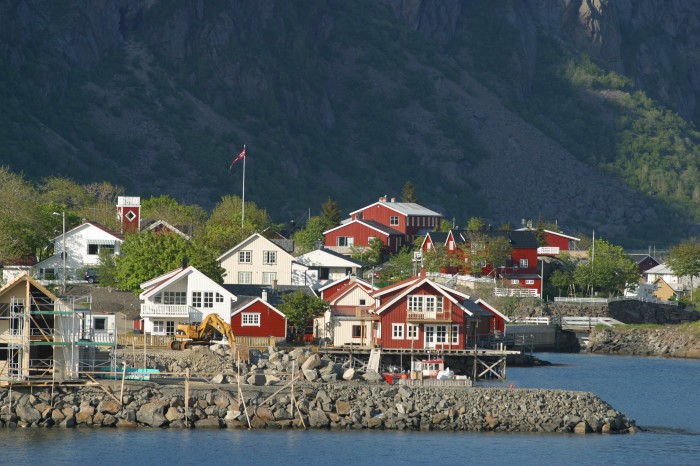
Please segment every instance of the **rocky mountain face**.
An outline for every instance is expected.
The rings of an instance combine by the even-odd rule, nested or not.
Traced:
[[[631,79],[636,87],[690,121],[697,120],[696,97],[700,88],[699,1],[530,0],[501,2],[497,8],[486,9],[484,1],[388,0],[351,3],[260,1],[85,1],[14,0],[0,5],[0,102],[7,111],[0,122],[0,162],[35,179],[57,173],[84,182],[105,179],[126,186],[132,195],[168,193],[183,202],[212,206],[223,194],[241,194],[240,171],[225,169],[244,143],[248,145],[246,198],[268,209],[279,222],[294,218],[331,197],[347,212],[386,194],[397,195],[406,180],[413,181],[420,202],[463,224],[469,216],[483,216],[495,224],[519,224],[522,217],[557,221],[568,233],[593,229],[615,240],[637,241],[670,240],[669,224],[677,235],[691,234],[692,215],[659,202],[660,194],[624,179],[618,167],[605,170],[575,151],[579,139],[536,120],[531,102],[542,86],[540,75],[544,38],[573,53],[585,53],[602,66]],[[693,199],[680,188],[666,187],[671,194]],[[603,125],[609,112],[600,105]],[[475,47],[486,38],[489,47]]]

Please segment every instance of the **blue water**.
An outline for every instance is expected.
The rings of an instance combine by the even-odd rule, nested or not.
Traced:
[[[700,404],[696,395],[700,382],[700,361],[561,354],[540,354],[541,358],[561,365],[537,368],[508,368],[506,384],[490,383],[485,385],[573,389],[593,392],[650,431],[632,435],[520,434],[366,431],[265,431],[121,429],[6,429],[0,432],[1,445],[0,464],[160,465],[181,464],[339,464],[438,464],[443,465],[479,463],[509,465],[576,463],[589,465],[644,464],[700,465]]]

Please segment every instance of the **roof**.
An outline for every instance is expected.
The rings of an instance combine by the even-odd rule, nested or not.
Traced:
[[[318,292],[324,291],[324,290],[334,286],[343,281],[349,281],[351,277],[350,275],[343,277],[332,282],[327,283],[323,286],[317,289]],[[369,289],[378,290],[377,287],[361,279],[356,277],[355,281]]]
[[[509,242],[512,249],[537,249],[539,246],[536,235],[531,231],[519,231],[483,230],[472,232],[490,238],[505,237]],[[470,231],[464,230],[459,231],[455,231],[455,239],[460,238],[462,242],[468,243]]]
[[[321,248],[299,256],[294,261],[307,267],[354,267],[361,268],[368,267],[366,263],[349,257],[325,248]]]
[[[267,301],[265,301],[259,297],[242,297],[235,304],[232,308],[231,313],[231,317],[235,316],[234,315],[244,311],[250,307],[257,302],[261,302],[267,307],[286,319],[285,314],[275,308],[272,304]]]
[[[357,219],[350,222],[342,224],[329,230],[324,231],[323,234],[325,235],[334,231],[348,226],[355,223],[359,223],[371,229],[373,229],[385,235],[394,235],[403,236],[403,233],[380,223],[372,220]]]
[[[172,225],[164,220],[146,220],[141,222],[141,229],[145,231],[152,231],[162,227],[170,232],[175,233],[187,240],[191,237],[182,230],[182,229]]]
[[[265,241],[281,252],[283,252],[288,255],[291,255],[285,249],[275,242],[270,240],[259,233],[254,233],[248,237],[231,248],[227,251],[220,255],[216,260],[220,262],[222,261],[244,247],[252,241],[261,240]]]
[[[112,236],[119,241],[124,241],[124,236],[96,222],[87,221],[65,232],[66,236],[73,233],[88,226],[94,227]],[[63,233],[53,238],[53,242],[62,239]]]
[[[244,285],[238,284],[224,284],[222,287],[239,298],[244,297],[261,297],[263,291],[267,291],[267,301],[275,306],[281,303],[283,295],[292,293],[297,291],[301,291],[305,294],[316,297],[316,293],[308,286],[283,285],[279,285],[273,290],[270,285],[256,285],[248,284]]]
[[[198,270],[192,266],[176,269],[155,279],[150,280],[141,284],[141,286],[144,290],[139,296],[140,299],[146,299],[162,289],[169,284],[177,281],[191,274],[198,274],[206,278],[217,288],[227,293],[230,293],[233,300],[237,300],[236,295],[230,292]]]
[[[350,213],[352,215],[361,212],[377,205],[382,205],[401,214],[408,216],[442,216],[438,213],[424,207],[416,203],[392,202],[379,201]]]
[[[406,287],[403,292],[400,293],[392,299],[378,308],[376,311],[377,314],[380,314],[414,290],[425,284],[429,285],[460,308],[466,313],[471,316],[475,314],[465,307],[464,303],[455,298],[454,294],[460,297],[464,297],[465,295],[458,293],[453,293],[453,290],[441,286],[424,277],[413,277],[416,278],[411,285]],[[464,301],[470,301],[468,298]]]
[[[666,264],[665,263],[661,263],[661,264],[655,266],[649,269],[645,272],[646,274],[669,275],[675,275],[675,274],[671,268]]]

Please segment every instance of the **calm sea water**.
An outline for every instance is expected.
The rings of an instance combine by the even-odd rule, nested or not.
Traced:
[[[520,387],[560,388],[594,392],[617,409],[624,412],[649,431],[632,435],[572,435],[364,431],[266,431],[110,429],[8,429],[0,431],[1,450],[0,464],[146,465],[205,464],[337,464],[412,464],[441,465],[487,463],[504,465],[551,464],[645,464],[700,465],[700,403],[697,395],[700,384],[700,361],[693,361],[572,354],[540,354],[541,358],[561,365],[538,368],[508,368],[508,383]]]

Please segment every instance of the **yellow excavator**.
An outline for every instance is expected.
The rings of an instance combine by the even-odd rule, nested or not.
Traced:
[[[170,348],[174,350],[180,350],[197,345],[207,345],[220,334],[226,337],[232,348],[235,340],[230,324],[223,320],[218,314],[213,313],[207,315],[200,324],[178,324],[175,330],[175,339],[170,343]]]

